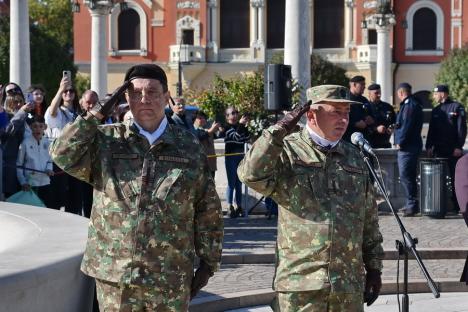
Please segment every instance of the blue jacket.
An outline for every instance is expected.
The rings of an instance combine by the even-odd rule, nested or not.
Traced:
[[[395,140],[395,144],[399,145],[401,151],[410,151],[417,152],[422,149],[422,140],[421,133],[423,122],[423,111],[421,105],[416,98],[411,95],[400,103],[400,109],[398,113],[396,121]]]

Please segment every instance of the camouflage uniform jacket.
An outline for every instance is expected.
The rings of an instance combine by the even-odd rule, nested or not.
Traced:
[[[223,230],[221,206],[201,145],[191,133],[175,125],[168,125],[161,137],[151,145],[131,122],[99,126],[96,119],[77,118],[75,122],[66,126],[62,134],[52,145],[51,152],[54,162],[69,174],[93,185],[94,189],[93,208],[90,219],[88,241],[81,268],[84,273],[93,277],[112,282],[174,289],[176,293],[189,294],[195,253],[216,271],[220,266]]]
[[[364,268],[381,270],[383,253],[382,238],[378,225],[377,209],[365,165],[358,152],[352,145],[342,140],[330,151],[323,151],[310,139],[307,128],[285,137],[285,130],[277,126],[273,126],[265,131],[248,152],[238,168],[239,178],[252,189],[272,198],[281,206],[278,223],[277,252],[277,263],[274,286],[277,291],[290,292],[316,290],[331,287],[332,291],[347,293],[362,292],[364,284]]]

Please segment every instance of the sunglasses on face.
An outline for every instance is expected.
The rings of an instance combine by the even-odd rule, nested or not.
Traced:
[[[74,90],[70,89],[69,89],[67,90],[65,90],[64,93],[71,93],[69,94],[74,93]]]
[[[15,94],[20,94],[21,92],[22,91],[18,88],[16,87],[8,90],[6,90],[6,93],[10,95]]]
[[[231,111],[233,112],[228,112],[227,111],[226,116],[228,116],[232,115],[233,116],[238,114],[238,111]]]

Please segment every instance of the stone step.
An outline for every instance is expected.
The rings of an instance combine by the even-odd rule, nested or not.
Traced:
[[[275,258],[274,249],[270,252],[262,253],[224,253],[222,256],[222,264],[267,264],[275,262]],[[468,249],[464,248],[431,249],[426,249],[420,248],[418,252],[422,260],[447,259],[466,259],[468,253]],[[397,250],[384,250],[385,253],[384,260],[397,260],[399,256]],[[414,255],[410,254],[408,259],[414,259]],[[399,259],[403,259],[401,255]]]
[[[267,264],[235,265],[223,265],[219,273],[217,272],[200,294],[192,301],[190,311],[195,312],[199,311],[208,312],[222,311],[244,307],[269,304],[274,297],[274,292],[271,287],[274,273],[274,264]],[[423,262],[435,282],[440,292],[468,292],[468,286],[459,282],[459,277],[463,268],[464,260],[428,260]],[[426,293],[430,291],[416,261],[410,259],[408,269],[409,281],[408,288],[410,293]],[[382,294],[396,294],[397,288],[396,276],[397,266],[396,261],[387,260],[384,261]],[[401,293],[403,287],[403,262],[400,262],[400,271],[399,288]]]

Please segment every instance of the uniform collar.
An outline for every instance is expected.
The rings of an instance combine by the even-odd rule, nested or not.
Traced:
[[[332,153],[330,152],[335,152],[340,154],[345,155],[345,150],[343,144],[345,144],[342,139],[337,142],[333,147],[329,148],[329,149],[319,145],[312,139],[308,130],[307,127],[304,127],[301,133],[301,138],[306,144],[315,149],[316,149],[325,154]]]

